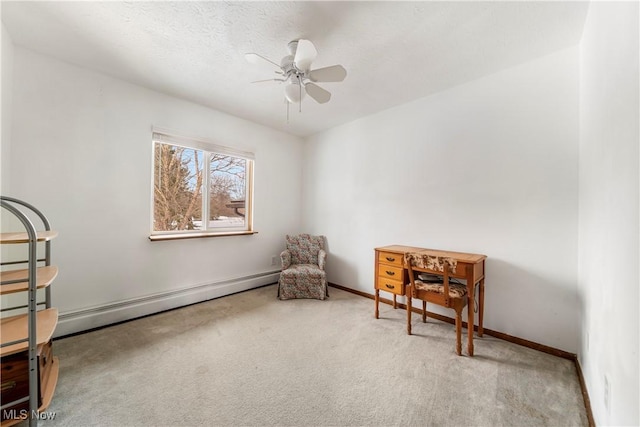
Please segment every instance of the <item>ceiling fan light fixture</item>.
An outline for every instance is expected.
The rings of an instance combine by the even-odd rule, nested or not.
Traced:
[[[285,97],[287,101],[294,104],[300,102],[304,97],[305,91],[301,89],[300,83],[296,80],[291,79],[285,86]]]

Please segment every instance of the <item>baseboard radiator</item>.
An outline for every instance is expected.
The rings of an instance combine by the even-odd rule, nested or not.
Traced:
[[[277,282],[279,275],[279,270],[192,286],[185,288],[163,292],[78,310],[64,312],[59,315],[59,320],[54,337],[60,337],[94,329],[164,311],[256,288]]]

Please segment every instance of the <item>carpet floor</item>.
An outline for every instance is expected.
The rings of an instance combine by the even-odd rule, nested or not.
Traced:
[[[373,301],[332,287],[329,300],[276,300],[276,285],[271,285],[55,341],[54,350],[60,360],[60,379],[49,411],[55,412],[55,419],[40,422],[41,426],[497,426],[588,426],[588,422],[577,374],[573,362],[487,336],[475,339],[475,357],[456,356],[454,326],[431,319],[425,324],[415,315],[412,336],[406,335],[404,311],[381,303],[380,320],[373,319]]]

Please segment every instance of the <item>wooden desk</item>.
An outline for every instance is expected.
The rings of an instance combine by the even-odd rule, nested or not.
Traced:
[[[457,271],[450,276],[466,280],[468,295],[468,354],[473,357],[473,333],[475,305],[475,285],[479,285],[478,306],[478,334],[481,338],[483,334],[484,289],[485,255],[474,254],[397,245],[375,248],[375,319],[379,318],[379,291],[382,290],[393,294],[393,307],[396,308],[396,295],[406,296],[408,277],[407,271],[404,265],[404,254],[408,252],[420,252],[435,256],[448,257],[457,260]]]

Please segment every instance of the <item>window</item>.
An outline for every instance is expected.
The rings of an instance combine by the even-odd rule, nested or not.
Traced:
[[[253,154],[196,140],[159,133],[153,133],[153,165],[152,240],[252,233],[252,190]]]

